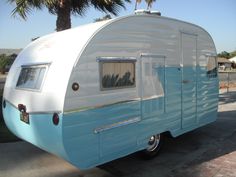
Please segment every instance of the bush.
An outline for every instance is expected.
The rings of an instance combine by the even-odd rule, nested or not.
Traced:
[[[0,72],[3,74],[5,74],[7,66],[10,66],[13,62],[15,58],[16,57],[12,57],[12,55],[10,56],[4,55],[6,54],[1,54],[0,57]]]

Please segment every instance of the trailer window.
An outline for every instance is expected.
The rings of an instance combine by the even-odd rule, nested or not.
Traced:
[[[31,66],[29,67],[22,67],[18,80],[16,86],[17,88],[26,89],[30,89],[39,90],[41,87],[46,70],[46,66]]]
[[[103,90],[112,89],[116,89],[134,87],[135,85],[135,61],[102,61],[100,64],[101,89]]]
[[[217,76],[217,62],[216,57],[209,56],[208,58],[207,69],[207,77],[212,78],[218,77]]]

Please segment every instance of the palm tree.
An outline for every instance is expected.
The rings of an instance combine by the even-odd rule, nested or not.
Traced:
[[[147,4],[147,10],[150,10],[152,6],[153,3],[157,1],[155,0],[145,0]]]
[[[56,31],[60,31],[71,28],[71,15],[78,15],[82,16],[84,15],[86,10],[91,6],[100,11],[113,14],[113,15],[117,15],[121,7],[125,9],[125,2],[130,2],[130,0],[6,0],[9,2],[16,5],[15,9],[13,9],[12,13],[14,16],[17,14],[25,20],[26,20],[27,16],[27,14],[31,12],[31,10],[35,9],[39,9],[40,10],[45,7],[48,9],[51,14],[57,15],[56,26]]]
[[[141,3],[142,0],[136,0],[135,5],[135,10],[137,10],[137,5]]]

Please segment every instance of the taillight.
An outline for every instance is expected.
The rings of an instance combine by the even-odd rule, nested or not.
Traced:
[[[59,116],[56,112],[55,114],[54,112],[52,120],[54,125],[58,125],[59,123]]]
[[[18,104],[18,110],[21,112],[26,112],[26,106],[22,104]]]

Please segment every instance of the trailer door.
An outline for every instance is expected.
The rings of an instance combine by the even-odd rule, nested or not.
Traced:
[[[181,106],[182,114],[182,119],[181,124],[182,128],[187,128],[193,126],[197,123],[197,101],[196,97],[197,81],[196,71],[197,63],[197,35],[193,34],[185,33],[181,33],[181,38],[182,58],[182,102]]]

